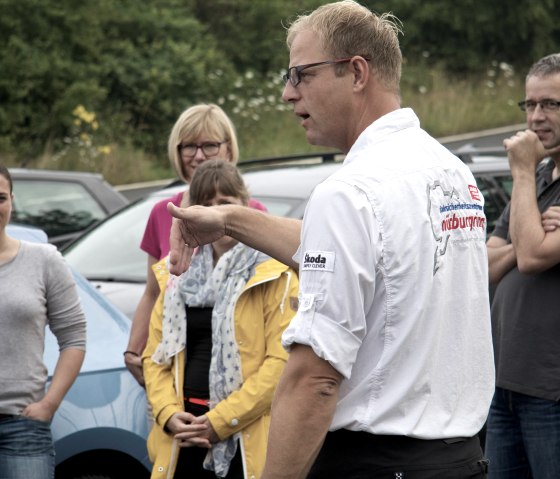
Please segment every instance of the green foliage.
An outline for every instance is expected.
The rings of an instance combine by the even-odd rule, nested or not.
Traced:
[[[297,16],[327,1],[323,0],[99,0],[90,3],[76,0],[0,0],[0,157],[5,162],[101,170],[126,182],[143,175],[159,175],[169,168],[165,152],[168,134],[178,115],[190,105],[202,102],[218,102],[233,119],[239,133],[242,159],[317,150],[306,142],[300,126],[281,99],[281,75],[288,63],[284,27]],[[523,95],[523,74],[534,60],[557,50],[560,43],[560,2],[553,0],[530,1],[436,0],[359,0],[377,12],[391,11],[403,21],[402,49],[405,60],[402,88],[403,104],[415,107],[426,129],[438,136],[521,121],[512,103]],[[96,129],[89,123],[76,124],[78,107],[95,116]]]
[[[122,133],[131,138],[136,145],[152,152],[164,150],[169,131],[179,112],[191,104],[213,98],[222,90],[225,83],[224,74],[231,70],[225,57],[216,49],[214,38],[204,33],[203,28],[184,6],[184,2],[174,1],[145,3],[140,6],[137,0],[117,1],[112,11],[106,11],[104,20],[105,46],[102,59],[103,71],[102,83],[110,93],[102,109],[112,132]],[[213,76],[209,82],[210,73],[216,70],[218,65],[222,74]],[[129,12],[137,10],[136,16],[131,17]],[[123,122],[127,127],[127,131],[122,131]]]
[[[391,11],[404,22],[404,34],[401,40],[402,54],[413,63],[427,53],[436,63],[443,63],[446,69],[456,72],[480,72],[493,61],[507,62],[522,70],[544,55],[557,51],[560,43],[560,27],[557,20],[560,14],[560,3],[554,0],[543,0],[536,2],[529,0],[495,0],[491,2],[484,0],[464,0],[460,1],[436,0],[421,2],[414,0],[368,0],[361,3],[378,12]]]
[[[503,62],[492,62],[486,66],[486,70],[479,74],[461,75],[449,73],[442,65],[434,66],[429,59],[423,58],[416,63],[405,63],[403,70],[403,80],[401,84],[402,106],[413,108],[419,117],[423,128],[436,137],[440,137],[484,129],[521,123],[525,120],[524,114],[519,110],[517,103],[524,95],[524,73],[517,73],[510,65]],[[323,149],[309,145],[299,121],[288,107],[288,111],[277,109],[262,114],[251,127],[247,120],[247,128],[238,128],[242,149],[242,159],[287,155],[297,153],[324,151]]]
[[[233,70],[226,58],[216,49],[214,36],[205,34],[202,27],[189,11],[185,2],[177,0],[160,0],[146,3],[135,0],[100,0],[96,2],[60,2],[53,0],[4,0],[0,5],[0,39],[7,48],[0,50],[0,98],[5,106],[0,117],[0,143],[15,151],[25,161],[43,152],[47,146],[56,150],[62,147],[62,140],[71,127],[73,109],[80,103],[99,114],[104,129],[98,133],[107,137],[107,141],[119,141],[124,138],[130,139],[133,144],[150,152],[161,151],[165,144],[168,132],[178,113],[188,105],[216,97],[227,82],[224,76]],[[218,65],[222,74],[208,82],[209,73],[215,70]]]
[[[325,2],[321,0],[194,0],[194,12],[199,21],[206,26],[209,33],[214,32],[220,48],[233,63],[238,72],[242,73],[249,70],[261,75],[265,75],[270,72],[279,70],[287,66],[288,55],[285,40],[285,26],[294,15],[314,9]]]
[[[75,54],[85,50],[86,46],[78,33],[79,29],[72,15],[65,16],[55,1],[52,5],[38,1],[23,0],[16,2],[1,2],[0,7],[0,43],[6,46],[0,50],[0,97],[4,112],[0,118],[0,137],[7,137],[7,143],[16,149],[26,159],[39,153],[46,142],[60,136],[71,119],[69,113],[75,104],[66,112],[64,107],[83,95],[87,95],[94,100],[104,95],[103,89],[93,79],[96,75],[96,65],[86,62],[76,61]]]
[[[403,72],[402,97],[403,106],[412,106],[421,121],[422,127],[436,137],[445,136],[512,124],[521,123],[525,120],[524,114],[518,109],[517,102],[524,96],[524,86],[523,75],[516,74],[512,66],[503,62],[492,62],[483,74],[472,74],[467,77],[446,72],[442,67],[429,67],[423,62],[413,65],[405,65]]]

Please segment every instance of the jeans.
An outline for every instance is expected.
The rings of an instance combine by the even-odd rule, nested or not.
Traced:
[[[560,403],[514,392],[500,388],[496,388],[487,423],[486,442],[486,455],[489,460],[489,479],[560,479]]]
[[[22,416],[14,416],[0,419],[0,479],[54,479],[54,447],[49,423],[30,419]]]

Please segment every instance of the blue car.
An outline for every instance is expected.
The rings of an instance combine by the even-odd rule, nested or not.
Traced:
[[[105,299],[84,277],[72,269],[87,322],[87,352],[79,375],[54,416],[51,426],[56,454],[56,479],[93,479],[149,478],[151,467],[147,454],[146,440],[150,427],[149,412],[145,393],[125,367],[122,354],[128,342],[130,320]],[[42,230],[18,225],[8,225],[7,234],[13,237],[29,241],[46,242],[48,237]],[[47,330],[44,360],[50,375],[53,371],[58,357],[58,347],[55,337]]]

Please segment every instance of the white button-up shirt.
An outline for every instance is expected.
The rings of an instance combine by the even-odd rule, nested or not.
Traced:
[[[491,338],[483,199],[469,168],[420,128],[418,119],[410,109],[401,109],[384,116],[368,127],[357,140],[340,169],[315,189],[305,212],[300,247],[294,258],[300,265],[300,301],[298,313],[282,337],[285,348],[295,343],[308,345],[344,376],[331,430],[343,428],[381,434],[396,434],[428,439],[475,435],[484,424],[494,388],[494,369]]]

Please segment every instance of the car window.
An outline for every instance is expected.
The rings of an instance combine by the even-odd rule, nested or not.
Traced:
[[[508,202],[511,197],[511,194],[513,186],[513,180],[511,176],[511,175],[507,176],[499,176],[495,177],[495,179],[499,186],[502,191],[506,194],[507,194],[508,200]]]
[[[12,221],[16,223],[32,225],[42,229],[51,237],[72,233],[83,230],[93,223],[104,218],[106,214],[99,204],[83,186],[77,183],[60,181],[22,180],[14,180],[14,208],[12,214]]]
[[[512,183],[511,176],[476,176],[477,184],[485,200],[485,205],[484,209],[487,220],[487,235],[491,234],[499,217],[507,204],[511,194],[511,187]],[[509,185],[509,189],[505,187]]]
[[[267,212],[275,216],[291,216],[291,212],[303,201],[299,199],[295,200],[294,199],[264,196],[258,195],[252,198],[255,199],[262,203],[266,208]]]
[[[156,202],[162,198],[146,198],[120,211],[89,232],[64,250],[64,255],[69,264],[84,276],[91,280],[145,282],[147,269],[147,254],[140,249],[140,244],[151,209]]]

